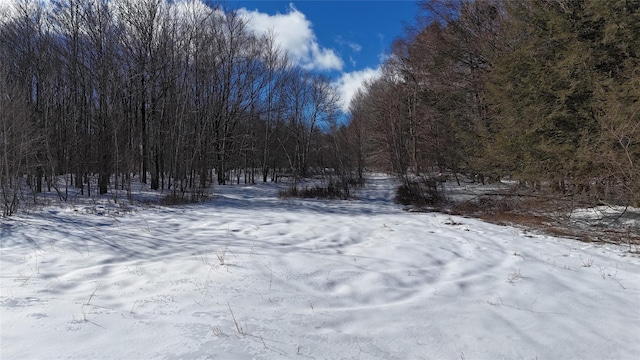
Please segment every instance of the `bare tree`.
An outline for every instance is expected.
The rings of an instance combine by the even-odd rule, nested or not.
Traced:
[[[262,176],[263,182],[267,182],[270,168],[274,172],[276,154],[279,148],[274,138],[278,136],[279,124],[280,126],[283,110],[283,103],[286,80],[287,75],[291,66],[287,55],[278,48],[274,40],[275,35],[271,33],[262,38],[265,79],[264,93],[262,97],[263,105],[263,112],[261,117],[263,122],[262,156],[261,163]],[[276,143],[276,147],[272,146]]]
[[[32,121],[33,113],[27,100],[27,96],[22,89],[6,80],[6,69],[3,65],[0,70],[0,198],[3,207],[2,216],[10,216],[17,210],[20,202],[24,201],[25,175],[29,176],[38,164],[38,156],[42,149],[41,145],[43,138]],[[4,59],[0,59],[0,64],[5,64]]]
[[[226,184],[232,176],[238,182],[244,173],[245,182],[253,182],[258,171],[264,181],[275,180],[280,169],[289,168],[298,176],[307,176],[311,169],[321,169],[328,163],[330,143],[328,133],[335,127],[337,95],[327,79],[295,67],[275,44],[273,36],[257,37],[237,13],[205,5],[201,1],[171,2],[164,0],[59,0],[46,7],[36,0],[19,0],[11,16],[4,17],[0,23],[4,80],[18,91],[10,95],[14,113],[23,113],[41,145],[25,158],[29,160],[29,166],[6,166],[3,170],[20,168],[29,170],[25,183],[33,187],[34,193],[42,191],[44,183],[57,191],[62,201],[68,198],[70,185],[88,196],[107,194],[111,189],[116,200],[119,190],[126,190],[130,201],[132,178],[137,177],[155,190],[170,188],[174,196],[192,195],[190,200],[199,200],[217,176],[218,185]],[[56,182],[64,178],[65,190],[60,191]],[[23,103],[18,104],[12,99],[23,95]],[[5,122],[7,135],[14,126]]]

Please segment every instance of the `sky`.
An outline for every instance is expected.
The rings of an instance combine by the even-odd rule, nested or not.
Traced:
[[[342,98],[341,107],[346,113],[349,101],[365,80],[375,78],[378,74],[380,65],[395,39],[403,35],[405,25],[412,24],[418,11],[416,0],[298,0],[290,1],[268,0],[257,1],[229,0],[221,0],[223,7],[230,10],[237,10],[248,18],[251,28],[258,33],[273,31],[276,36],[277,43],[290,54],[291,58],[304,68],[321,73],[330,77]],[[0,0],[0,8],[6,6],[12,0]],[[205,0],[216,4],[221,2]]]
[[[248,17],[250,26],[258,33],[273,31],[280,46],[288,51],[292,58],[302,67],[319,72],[331,77],[343,100],[341,106],[346,112],[350,99],[365,80],[375,78],[379,72],[379,66],[390,49],[393,41],[403,35],[405,25],[413,23],[418,10],[416,1],[390,0],[362,0],[340,1],[336,0],[258,1],[227,0],[225,6],[229,9],[234,9]]]

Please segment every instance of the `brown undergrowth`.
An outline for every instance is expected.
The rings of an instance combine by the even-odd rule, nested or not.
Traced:
[[[623,212],[620,217],[607,222],[601,221],[588,222],[584,221],[576,221],[571,214],[576,209],[589,207],[588,204],[578,202],[574,199],[568,199],[551,195],[547,195],[528,193],[505,192],[481,195],[471,200],[453,202],[446,211],[451,214],[477,218],[491,223],[516,226],[554,236],[572,238],[585,242],[610,243],[629,246],[631,252],[640,253],[640,221],[636,221],[634,225],[624,224],[621,220],[625,214]]]

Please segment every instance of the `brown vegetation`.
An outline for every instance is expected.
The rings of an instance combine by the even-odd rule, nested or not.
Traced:
[[[473,217],[496,224],[522,227],[526,229],[555,236],[572,238],[586,242],[600,242],[634,246],[640,245],[640,226],[636,219],[635,225],[621,226],[621,219],[634,216],[629,209],[620,211],[618,217],[614,217],[609,221],[595,221],[580,223],[580,221],[572,218],[571,213],[576,207],[572,200],[553,196],[510,193],[493,193],[495,194],[482,195],[472,200],[453,203],[447,211],[452,214]],[[640,214],[636,214],[639,219]]]

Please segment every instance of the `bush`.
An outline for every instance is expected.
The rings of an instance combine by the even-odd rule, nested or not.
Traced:
[[[172,206],[190,204],[206,201],[209,197],[207,193],[195,191],[193,192],[173,192],[165,196],[160,200],[160,204],[166,206]]]
[[[280,191],[279,196],[283,198],[287,198],[294,197],[298,198],[335,199],[348,199],[352,197],[350,189],[363,187],[364,179],[351,178],[347,178],[336,181],[329,181],[327,185],[323,186],[318,185],[311,187],[298,188],[297,184],[293,184],[290,188]]]
[[[435,207],[444,205],[447,202],[442,190],[439,186],[439,181],[432,179],[425,179],[421,181],[408,181],[397,188],[396,193],[395,202],[404,205],[412,205],[418,207]]]

